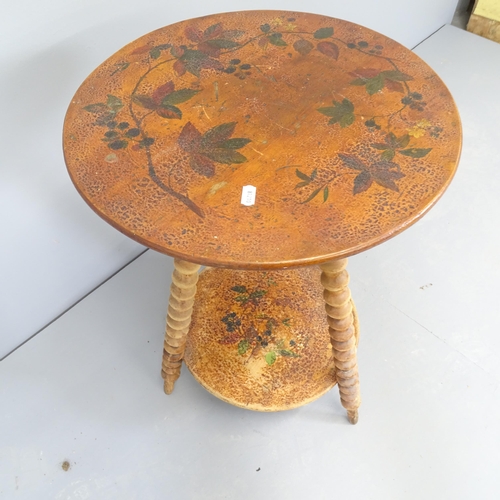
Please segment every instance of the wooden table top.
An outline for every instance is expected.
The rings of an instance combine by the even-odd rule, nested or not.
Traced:
[[[166,254],[202,264],[245,269],[280,268],[312,264],[355,254],[395,235],[419,219],[439,198],[454,176],[461,148],[461,123],[450,92],[433,70],[416,55],[391,39],[356,24],[318,15],[276,11],[252,11],[214,15],[182,22],[152,32],[131,43],[109,58],[86,79],[72,100],[64,125],[64,153],[69,173],[80,194],[97,213],[116,228],[137,241]],[[256,187],[254,200],[244,185]]]

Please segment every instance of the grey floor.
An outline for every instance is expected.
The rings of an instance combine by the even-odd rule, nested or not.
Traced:
[[[335,389],[312,404],[288,412],[265,414],[234,408],[212,397],[184,370],[171,397],[164,396],[159,373],[165,312],[172,266],[170,258],[148,251],[0,363],[0,499],[251,499],[496,499],[500,499],[500,313],[498,287],[500,279],[500,144],[498,84],[500,80],[500,45],[447,25],[416,48],[416,52],[438,72],[455,96],[464,124],[464,146],[460,168],[447,194],[423,220],[391,241],[350,259],[351,286],[362,324],[359,359],[363,401],[358,426],[348,425]]]

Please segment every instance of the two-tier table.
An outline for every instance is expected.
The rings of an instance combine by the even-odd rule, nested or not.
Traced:
[[[100,65],[79,88],[69,107],[64,128],[64,152],[69,173],[80,194],[101,217],[134,240],[175,258],[162,365],[165,391],[170,395],[184,360],[194,377],[210,392],[229,403],[254,410],[271,411],[293,408],[318,398],[338,382],[342,402],[352,423],[357,422],[360,400],[356,353],[358,338],[357,316],[348,286],[347,257],[389,239],[419,219],[442,195],[455,173],[461,146],[461,123],[451,95],[436,73],[405,47],[373,31],[345,21],[317,15],[276,11],[249,11],[214,15],[169,25],[132,42]],[[199,275],[200,264],[209,266]]]

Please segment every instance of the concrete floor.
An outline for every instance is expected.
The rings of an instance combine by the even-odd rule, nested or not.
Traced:
[[[496,499],[500,498],[500,360],[498,289],[500,278],[500,197],[500,146],[498,83],[500,79],[500,45],[447,25],[416,48],[416,52],[438,72],[455,96],[464,124],[464,147],[458,174],[444,197],[423,220],[394,239],[350,260],[351,286],[362,325],[359,358],[363,402],[358,425],[348,425],[336,388],[312,404],[287,412],[270,414],[250,412],[227,405],[207,393],[184,368],[173,395],[165,397],[159,375],[165,312],[172,265],[170,258],[148,251],[0,363],[0,499],[247,499],[266,498],[283,499]]]

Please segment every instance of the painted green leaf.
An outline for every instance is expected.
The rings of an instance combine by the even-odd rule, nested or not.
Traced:
[[[421,158],[427,155],[432,149],[433,148],[410,148],[412,149],[408,149],[400,151],[399,152],[400,154],[414,158]]]
[[[317,169],[314,169],[311,174],[310,176],[311,180],[314,180],[316,178],[317,174]]]
[[[117,68],[111,73],[111,77],[112,76],[119,72],[123,71],[129,67],[130,63],[128,62],[122,62],[124,63],[119,63],[115,64],[115,68]]]
[[[127,147],[128,143],[126,140],[115,140],[117,141],[110,142],[108,145],[109,148],[115,150],[123,149]]]
[[[239,293],[247,293],[247,289],[246,286],[240,286],[238,285],[233,287],[232,286],[231,290],[236,292]]]
[[[238,354],[243,355],[246,353],[249,347],[249,343],[248,340],[244,339],[245,340],[241,340],[238,344]]]
[[[222,36],[226,39],[237,39],[242,37],[245,33],[244,31],[240,30],[227,30],[223,32]]]
[[[299,53],[304,56],[310,53],[314,46],[312,43],[307,40],[302,39],[298,39],[300,40],[295,41],[293,45],[294,49]]]
[[[346,113],[340,118],[339,123],[342,128],[352,125],[353,122],[354,124],[355,119],[355,115],[352,113]]]
[[[393,149],[386,149],[386,150],[382,152],[381,157],[384,160],[390,161],[394,158],[395,154],[395,150]]]
[[[251,293],[249,296],[250,299],[260,298],[264,296],[267,292],[267,290],[265,290],[259,289],[261,290],[257,290]]]
[[[290,323],[291,318],[286,318],[282,320],[282,322],[285,326],[289,327],[291,326]]]
[[[280,355],[287,357],[297,357],[299,356],[295,353],[289,350],[283,349],[282,349],[278,351]]]
[[[106,103],[109,109],[116,113],[122,109],[124,105],[122,101],[118,97],[108,94]]]
[[[384,79],[382,75],[381,74],[373,78],[368,79],[366,83],[366,89],[369,95],[372,95],[378,92],[383,88],[384,84]]]
[[[124,134],[128,137],[132,137],[130,138],[137,137],[139,134],[140,136],[140,129],[138,128],[131,128]]]
[[[240,153],[232,149],[213,148],[209,150],[203,151],[203,154],[212,160],[218,163],[227,164],[239,164],[243,163],[247,161],[246,157]]]
[[[303,204],[307,203],[316,197],[321,190],[322,188],[320,187],[313,191],[309,197],[303,202],[301,203]]]
[[[366,85],[367,81],[365,78],[356,78],[350,82],[350,85],[358,86],[362,86]]]
[[[248,302],[249,298],[247,295],[240,295],[234,298],[235,301],[244,303]]]
[[[371,146],[376,149],[379,150],[385,150],[389,148],[389,145],[385,143],[372,143]]]
[[[396,70],[393,70],[389,71],[385,71],[381,72],[381,75],[385,78],[395,81],[409,81],[413,80],[413,77]]]
[[[212,36],[217,36],[222,30],[222,24],[220,23],[216,23],[206,28],[203,34],[204,37],[208,38]]]
[[[235,48],[240,46],[240,44],[232,40],[222,39],[213,39],[215,40],[210,40],[206,41],[207,44],[215,48],[220,49],[230,49]]]
[[[271,351],[267,353],[265,357],[266,363],[269,365],[273,365],[275,362],[277,357],[275,352],[273,351]]]
[[[152,59],[158,59],[161,55],[161,51],[158,47],[154,47],[150,50],[149,54]]]
[[[310,184],[310,182],[308,181],[302,181],[304,182],[299,182],[295,187],[295,189],[301,188],[306,186]]]
[[[304,181],[308,182],[308,183],[312,181],[312,179],[308,176],[302,172],[298,169],[296,169],[296,172],[295,172],[297,176],[298,177]]]
[[[409,134],[406,134],[396,139],[396,141],[398,145],[399,148],[405,148],[408,144],[410,140],[410,138]]]
[[[100,113],[107,110],[108,108],[106,104],[102,103],[94,103],[96,104],[91,104],[84,107],[83,109],[89,112],[94,113]]]
[[[354,122],[355,118],[353,111],[354,111],[354,105],[348,99],[344,98],[342,102],[333,101],[334,106],[332,107],[319,108],[318,111],[326,116],[330,117],[329,124],[340,123],[341,127],[346,127],[350,125]]]
[[[269,42],[274,45],[277,46],[283,47],[287,46],[287,44],[282,38],[282,34],[280,33],[272,33],[268,38]]]
[[[265,33],[267,33],[269,32],[271,28],[269,24],[264,24],[260,26],[261,31]]]
[[[181,89],[171,93],[164,97],[162,101],[162,105],[174,105],[182,103],[190,99],[196,95],[200,90],[188,89]]]
[[[333,27],[324,27],[326,28],[321,28],[316,31],[313,36],[317,39],[322,39],[327,38],[333,35],[334,31]]]
[[[153,101],[153,99],[148,96],[142,95],[133,95],[132,97],[132,101],[136,104],[147,109],[154,110],[159,106]]]
[[[233,138],[225,141],[219,144],[218,146],[224,149],[239,149],[243,147],[250,142],[251,142],[251,140],[246,138]]]
[[[202,140],[202,147],[209,147],[222,142],[230,138],[234,131],[237,122],[229,122],[216,126],[209,130],[203,135]]]
[[[326,202],[328,200],[329,194],[329,190],[328,186],[326,186],[323,191],[323,202]]]

